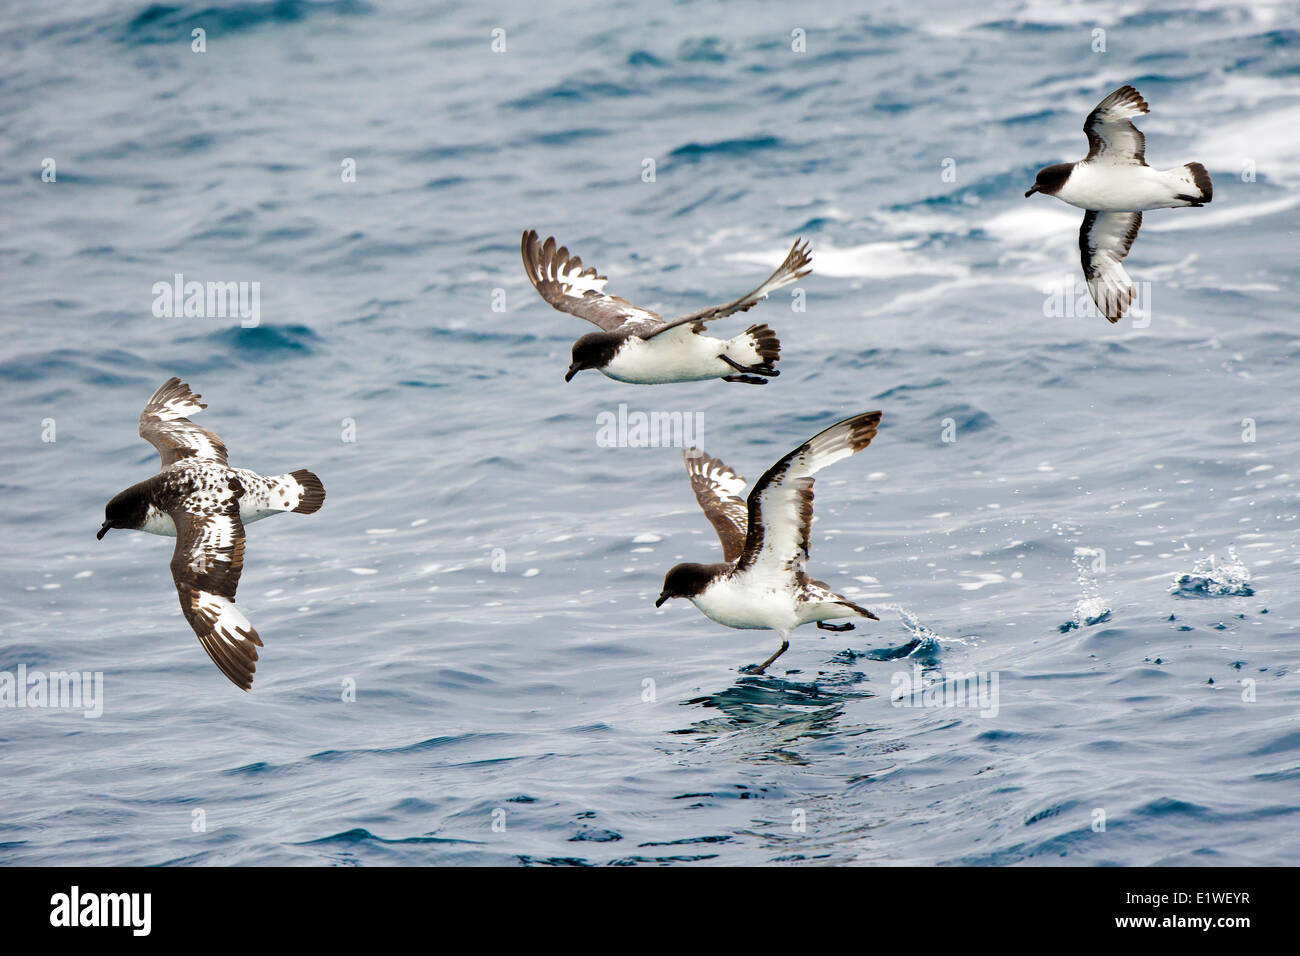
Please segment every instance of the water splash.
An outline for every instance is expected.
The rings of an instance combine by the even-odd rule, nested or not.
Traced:
[[[917,648],[908,656],[920,656],[924,654],[937,654],[946,639],[922,622],[917,615],[900,605],[889,605],[888,608],[897,612],[901,622],[917,643]]]
[[[1192,570],[1178,575],[1170,587],[1170,593],[1175,595],[1216,597],[1225,596],[1252,596],[1256,592],[1249,583],[1250,572],[1237,556],[1233,547],[1229,546],[1224,560],[1220,563],[1213,554],[1196,560]]]
[[[1072,619],[1058,626],[1058,630],[1062,633],[1108,621],[1110,620],[1111,609],[1103,598],[1099,596],[1081,598],[1076,604]]]
[[[1076,547],[1073,558],[1077,581],[1082,593],[1075,606],[1072,619],[1058,625],[1058,630],[1062,633],[1108,621],[1112,610],[1107,600],[1102,595],[1097,575],[1105,572],[1105,551],[1096,548]]]
[[[910,638],[901,645],[874,649],[863,652],[842,652],[852,655],[852,659],[864,658],[878,661],[908,658],[916,659],[928,667],[937,667],[939,654],[944,643],[967,643],[960,639],[951,639],[943,637],[921,621],[914,613],[896,603],[873,605],[876,610],[896,612],[902,626]]]

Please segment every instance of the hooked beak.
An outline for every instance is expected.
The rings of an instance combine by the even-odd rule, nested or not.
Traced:
[[[575,364],[571,364],[566,372],[564,380],[567,384],[581,369]]]
[[[1036,185],[1034,185],[1024,194],[1026,199],[1027,198],[1039,191],[1039,187]]]
[[[111,527],[111,522],[105,521],[99,530],[96,536],[97,540],[101,540]]]
[[[655,602],[655,607],[657,608],[662,606],[669,598],[668,594],[661,593]]]

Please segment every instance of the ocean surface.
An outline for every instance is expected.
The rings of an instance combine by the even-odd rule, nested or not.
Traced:
[[[1300,54],[1300,11],[1290,2],[772,4],[269,2],[149,4],[132,0],[14,1],[0,15],[0,539],[0,685],[62,670],[102,675],[101,715],[73,707],[0,706],[0,864],[722,864],[1271,865],[1300,863],[1300,318]],[[600,436],[623,415],[681,414],[703,447],[749,478],[838,418],[880,407],[884,426],[871,448],[819,475],[810,572],[880,614],[848,634],[803,628],[766,677],[740,673],[777,647],[773,633],[724,629],[681,600],[653,608],[664,572],[678,560],[717,561],[720,549],[688,486],[675,433],[649,448]],[[119,530],[95,541],[107,498],[158,468],[135,423],[150,392],[174,374],[201,393],[233,464],[271,474],[308,466],[329,490],[319,514],[274,516],[251,527],[238,603],[266,640],[252,692],[240,692],[211,664],[181,614],[168,569],[173,540]],[[814,274],[716,331],[768,321],[783,342],[782,376],[763,388],[714,382],[638,388],[588,372],[563,382],[571,342],[591,327],[544,304],[522,275],[518,236],[529,227],[555,236],[610,278],[610,291],[671,315],[729,299],[759,284],[799,235],[812,241]],[[1039,167],[1085,154],[1082,118],[1109,91],[1128,82],[1148,99],[1147,160],[1163,169],[1198,159],[1215,180],[1211,206],[1149,212],[1126,264],[1148,308],[1114,326],[1079,307],[1078,209],[1025,192]],[[256,326],[238,316],[167,316],[165,290],[176,277],[257,285]]]

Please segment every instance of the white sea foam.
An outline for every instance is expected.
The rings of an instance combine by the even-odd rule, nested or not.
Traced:
[[[813,251],[813,265],[817,275],[841,278],[884,279],[915,275],[968,276],[971,267],[946,254],[941,258],[919,250],[920,240],[906,240],[873,242],[839,249],[825,240],[818,241]],[[739,252],[726,257],[733,261],[760,264],[770,267],[774,258],[771,251],[763,252]],[[775,257],[778,263],[787,250],[782,250],[781,255]]]

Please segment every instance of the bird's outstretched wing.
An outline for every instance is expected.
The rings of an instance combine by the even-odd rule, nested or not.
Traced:
[[[171,564],[171,570],[183,612],[211,659],[231,681],[244,690],[250,689],[258,656],[256,648],[264,645],[256,631],[235,604],[235,596],[243,563],[245,536],[239,513],[239,500],[244,491],[240,482],[232,477],[224,488],[207,488],[194,492],[177,508],[169,512],[176,526],[177,540]]]
[[[1116,90],[1103,99],[1087,117],[1083,127],[1091,148],[1084,162],[1145,165],[1145,137],[1131,122],[1132,117],[1149,113],[1148,105],[1136,88],[1126,85]]]
[[[813,510],[813,475],[828,465],[852,455],[868,446],[877,433],[882,412],[874,411],[852,417],[827,428],[782,458],[759,479],[747,497],[748,523],[746,540],[736,571],[753,573],[769,580],[784,582],[802,575],[809,552],[809,536]]]
[[[635,306],[626,300],[603,291],[608,278],[598,274],[594,267],[584,267],[581,258],[572,255],[551,236],[541,243],[535,230],[527,230],[521,238],[521,254],[525,271],[540,296],[556,309],[590,321],[605,331],[626,330],[650,330],[662,324],[662,317],[652,311]]]
[[[191,457],[218,461],[224,464],[227,460],[227,448],[216,434],[193,423],[185,416],[195,414],[207,407],[179,378],[173,377],[156,390],[147,403],[139,418],[139,434],[158,450],[161,457],[161,467],[165,468],[178,460]]]
[[[687,324],[709,321],[747,310],[767,297],[770,293],[807,275],[812,271],[810,245],[801,239],[797,239],[782,264],[759,286],[745,295],[729,303],[708,308],[676,318],[646,332],[639,333],[642,338],[651,338],[670,329]]]
[[[748,509],[744,498],[745,480],[720,460],[693,448],[683,453],[692,489],[700,506],[717,533],[723,549],[724,561],[733,562],[741,555],[746,539]]]
[[[1136,291],[1122,263],[1129,251],[1142,223],[1142,214],[1138,212],[1100,212],[1089,210],[1085,214],[1080,230],[1079,241],[1083,271],[1091,295],[1098,307],[1111,323],[1116,323],[1125,313],[1136,295]]]

